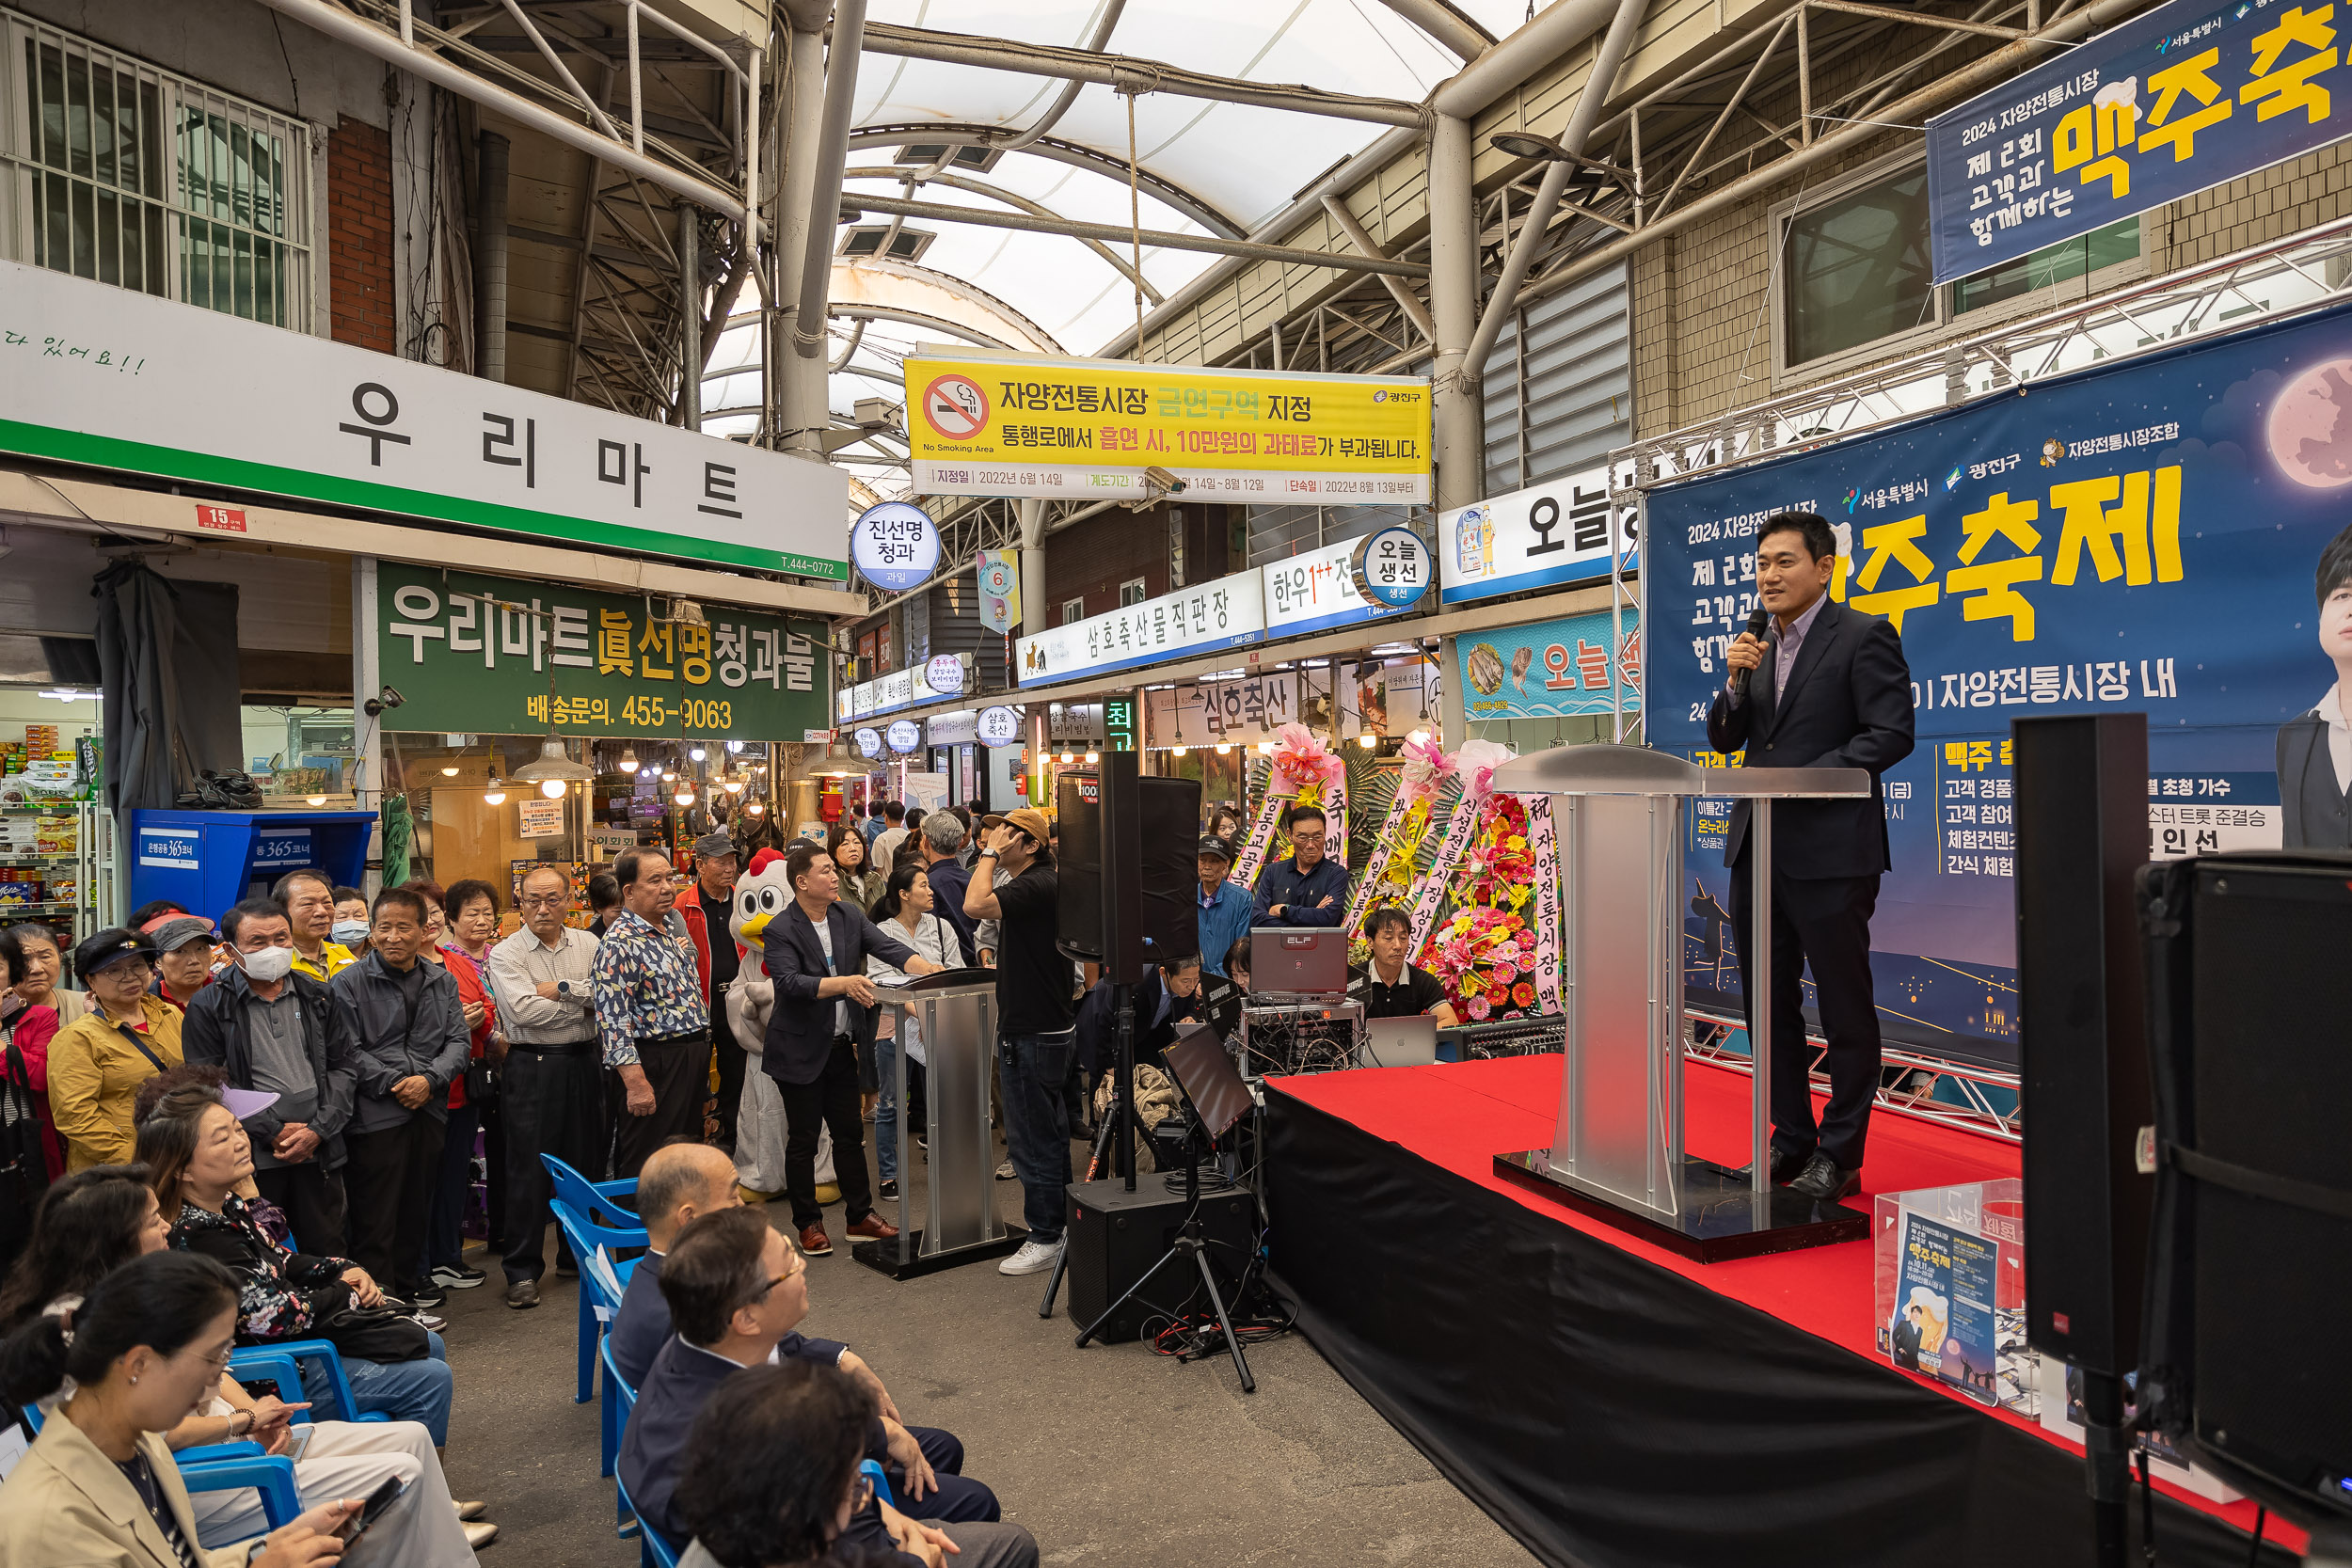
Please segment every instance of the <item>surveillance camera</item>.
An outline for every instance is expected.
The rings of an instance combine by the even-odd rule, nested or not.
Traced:
[[[378,696],[369,698],[362,705],[362,711],[370,717],[378,717],[384,712],[405,705],[405,696],[393,686],[388,684],[382,687]]]
[[[387,684],[381,689],[380,700],[385,707],[395,708],[405,705],[405,696],[393,686]]]
[[[1187,487],[1185,482],[1164,467],[1151,467],[1145,469],[1145,478],[1150,485],[1164,494],[1176,494],[1184,491]]]

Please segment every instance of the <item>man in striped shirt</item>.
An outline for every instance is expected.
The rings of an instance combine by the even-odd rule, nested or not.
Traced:
[[[711,1047],[707,1012],[693,951],[666,931],[681,881],[666,857],[657,850],[630,850],[618,857],[612,868],[622,892],[622,906],[597,948],[592,977],[614,1125],[613,1175],[633,1179],[655,1149],[675,1137],[701,1138]]]

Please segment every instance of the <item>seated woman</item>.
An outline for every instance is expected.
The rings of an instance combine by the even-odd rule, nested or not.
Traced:
[[[188,1494],[161,1434],[178,1423],[215,1384],[235,1340],[237,1291],[227,1272],[208,1259],[167,1253],[138,1258],[99,1281],[86,1297],[69,1297],[18,1327],[0,1347],[0,1396],[19,1404],[52,1401],[70,1379],[73,1392],[55,1412],[0,1490],[0,1563],[117,1563],[128,1568],[304,1568],[339,1560],[342,1544],[336,1534],[359,1510],[360,1498],[337,1498],[269,1534],[257,1552],[251,1543],[200,1548]]]
[[[859,1468],[871,1405],[847,1375],[810,1362],[787,1358],[782,1365],[753,1368],[727,1378],[706,1402],[691,1427],[675,1502],[679,1520],[691,1533],[692,1543],[681,1558],[682,1568],[905,1568],[911,1558],[930,1568],[943,1568],[946,1532],[889,1513],[885,1528],[892,1551],[874,1540],[841,1539],[874,1497],[871,1481]],[[957,1568],[978,1568],[992,1558],[959,1556]]]
[[[420,1326],[426,1354],[406,1360],[374,1360],[358,1355],[344,1344],[334,1321],[342,1309],[380,1307],[387,1300],[367,1272],[346,1259],[295,1253],[269,1237],[235,1189],[251,1174],[250,1142],[240,1122],[215,1091],[188,1087],[166,1096],[138,1129],[138,1158],[147,1167],[174,1249],[209,1256],[230,1269],[240,1287],[239,1342],[252,1345],[310,1337],[337,1340],[354,1401],[360,1411],[383,1411],[392,1419],[422,1422],[437,1449],[446,1445],[453,1384],[441,1338]],[[302,1374],[314,1404],[329,1391],[323,1370],[313,1363],[304,1363]]]
[[[473,1548],[495,1537],[496,1526],[461,1524],[427,1429],[410,1420],[377,1423],[314,1421],[295,1465],[295,1482],[306,1506],[315,1507],[342,1497],[365,1497],[389,1477],[397,1476],[406,1488],[400,1500],[371,1528],[365,1555],[395,1562],[468,1563]],[[143,1165],[95,1167],[64,1179],[46,1192],[35,1214],[31,1240],[0,1291],[0,1332],[13,1332],[58,1301],[91,1294],[100,1280],[135,1258],[168,1250],[167,1231]],[[271,1396],[258,1400],[225,1371],[215,1387],[166,1434],[170,1449],[237,1441],[255,1441],[272,1454],[294,1449],[293,1407]],[[265,1527],[258,1492],[247,1489],[193,1494],[190,1509],[199,1544],[210,1547],[261,1534]]]

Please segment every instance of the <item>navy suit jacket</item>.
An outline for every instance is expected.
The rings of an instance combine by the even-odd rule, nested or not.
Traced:
[[[1911,681],[1899,635],[1889,623],[1825,599],[1794,660],[1786,691],[1774,690],[1772,652],[1752,674],[1745,700],[1735,706],[1720,688],[1707,721],[1710,746],[1723,753],[1745,752],[1746,766],[1768,768],[1859,768],[1871,773],[1869,799],[1776,801],[1774,807],[1773,868],[1780,875],[1801,879],[1875,876],[1891,866],[1880,774],[1910,754],[1915,745]],[[1726,866],[1739,865],[1744,853],[1752,807],[1742,800],[1735,805],[1724,854]]]
[[[842,900],[828,906],[827,915],[834,962],[829,969],[813,923],[795,901],[770,922],[762,936],[764,962],[774,986],[774,1003],[766,1033],[762,1067],[782,1084],[807,1085],[820,1077],[833,1049],[836,1003],[845,999],[818,997],[818,983],[830,975],[864,975],[868,953],[900,968],[914,950],[878,927],[866,912]],[[848,1005],[857,1038],[869,1041],[875,1025],[874,1010]]]
[[[663,1255],[649,1249],[639,1258],[609,1330],[615,1362],[628,1385],[636,1389],[644,1386],[661,1349],[673,1335],[671,1311],[659,1285]],[[780,1357],[802,1357],[834,1365],[848,1348],[844,1342],[803,1336],[794,1330],[778,1342]]]
[[[1148,965],[1144,978],[1133,990],[1135,1059],[1139,1063],[1153,1062],[1174,1039],[1178,1022],[1200,1018],[1200,991],[1190,997],[1171,997],[1167,1018],[1153,1025],[1165,991],[1164,977],[1156,963]],[[1089,1071],[1107,1071],[1117,1063],[1116,1022],[1112,1006],[1110,980],[1099,980],[1080,1005],[1074,1026],[1079,1065]]]
[[[1253,905],[1251,927],[1337,927],[1344,923],[1349,896],[1349,874],[1343,860],[1327,854],[1311,871],[1300,873],[1295,855],[1270,863],[1260,876]],[[1285,907],[1280,917],[1271,916],[1270,908],[1278,903]],[[1327,907],[1316,907],[1327,895],[1331,901]]]

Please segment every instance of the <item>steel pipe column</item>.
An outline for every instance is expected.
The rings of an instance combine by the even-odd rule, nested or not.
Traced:
[[[825,60],[823,32],[795,27],[789,37],[783,71],[788,102],[780,106],[784,139],[774,252],[776,274],[771,325],[763,353],[777,415],[776,447],[823,460],[820,434],[830,423],[824,356],[808,356],[793,352],[813,231],[823,236],[818,261],[819,314],[813,325],[820,341],[824,333],[823,293],[829,283],[831,237],[836,225],[837,201],[824,210],[822,230],[815,230],[818,160],[815,154],[823,128]]]
[[[1467,505],[1484,494],[1483,428],[1475,378],[1466,373],[1468,350],[1478,326],[1478,232],[1474,210],[1471,128],[1468,119],[1441,114],[1434,123],[1429,157],[1428,197],[1430,227],[1431,311],[1437,328],[1433,395],[1436,505],[1441,510]]]
[[[475,374],[501,384],[506,381],[509,238],[508,234],[510,139],[498,133],[485,129],[478,133],[476,215],[478,224],[474,260],[475,310]]]

